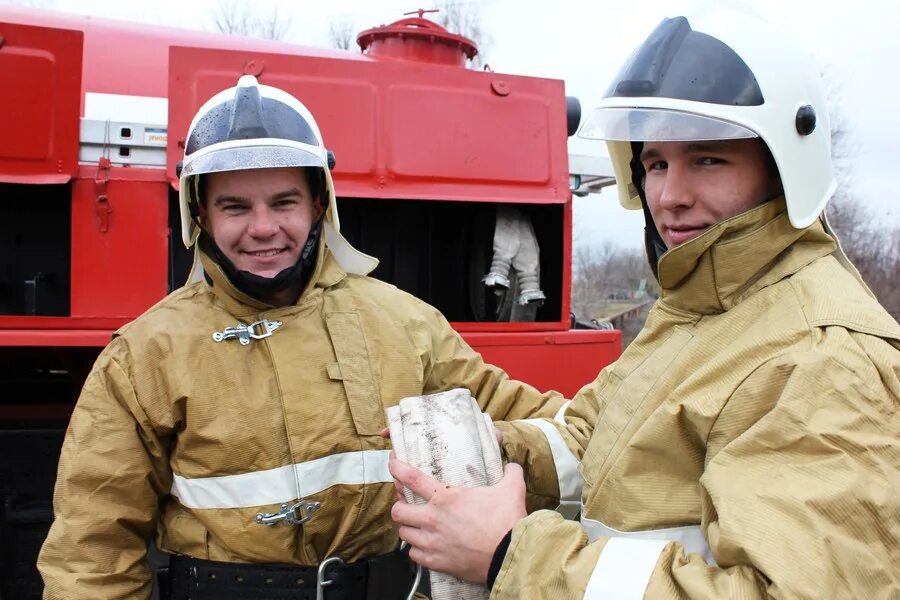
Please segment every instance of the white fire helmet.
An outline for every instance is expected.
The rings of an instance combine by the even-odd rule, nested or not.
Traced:
[[[184,159],[180,168],[180,206],[183,244],[189,248],[195,245],[200,232],[196,219],[199,201],[199,175],[236,170],[285,167],[310,167],[322,169],[324,184],[321,200],[326,209],[323,231],[326,243],[342,267],[348,272],[363,274],[370,272],[377,264],[377,260],[357,251],[340,235],[333,180],[329,169],[333,166],[333,155],[325,148],[320,130],[311,112],[297,99],[281,89],[260,84],[253,75],[242,75],[235,86],[213,96],[201,107],[192,120],[186,139]],[[199,263],[195,261],[195,272],[189,280],[198,280],[197,267]]]
[[[582,138],[606,140],[618,184],[620,202],[627,208],[641,209],[641,200],[631,179],[632,142],[721,140],[759,137],[767,145],[776,163],[784,189],[789,219],[794,228],[805,228],[818,218],[836,188],[831,158],[829,122],[820,80],[800,51],[751,10],[736,4],[722,10],[718,3],[694,16],[665,19],[627,60],[600,103],[578,132]]]

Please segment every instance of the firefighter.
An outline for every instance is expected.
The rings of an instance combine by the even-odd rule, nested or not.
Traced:
[[[195,282],[177,290],[117,333],[94,365],[75,408],[62,451],[54,499],[55,519],[38,561],[47,599],[81,600],[149,598],[152,575],[145,561],[150,540],[172,557],[162,597],[202,599],[299,598],[407,598],[415,573],[389,515],[394,486],[387,468],[389,442],[378,435],[385,426],[385,408],[406,397],[461,387],[468,388],[494,420],[555,414],[563,402],[557,393],[542,394],[486,364],[453,330],[437,310],[394,287],[367,276],[377,261],[355,250],[340,234],[328,153],[313,115],[295,98],[248,75],[207,102],[195,116],[188,133],[179,183],[185,245],[196,248]]]
[[[503,424],[507,456],[527,470],[510,465],[499,487],[474,490],[448,489],[394,458],[390,466],[398,482],[430,501],[424,506],[397,503],[391,511],[416,562],[492,586],[492,598],[898,598],[900,587],[900,326],[878,303],[844,255],[822,212],[835,187],[830,156],[829,124],[816,73],[805,68],[800,53],[751,13],[714,8],[695,17],[665,19],[630,57],[582,131],[588,137],[607,140],[623,205],[645,211],[647,254],[662,290],[639,336],[616,361],[579,392],[565,411],[562,432],[584,475],[580,525],[543,510],[525,517],[524,492],[556,486],[551,449],[538,437],[523,445],[508,438],[518,424]]]

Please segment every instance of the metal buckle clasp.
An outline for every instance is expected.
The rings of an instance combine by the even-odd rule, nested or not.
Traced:
[[[255,520],[256,523],[261,525],[272,526],[282,523],[289,526],[293,526],[300,525],[310,520],[320,506],[320,502],[310,502],[302,500],[293,505],[286,503],[282,504],[279,511],[274,513],[257,513]]]
[[[270,336],[282,325],[282,321],[270,321],[263,319],[247,325],[247,334],[250,338],[257,339],[262,339]]]
[[[328,566],[334,563],[338,563],[342,566],[346,565],[340,557],[332,556],[327,558],[319,565],[317,575],[316,596],[316,600],[324,600],[324,588],[334,583],[334,580],[325,580],[324,578],[326,574],[325,572]]]
[[[282,321],[271,321],[264,319],[248,324],[238,323],[238,325],[231,327],[227,327],[221,332],[217,331],[212,334],[213,341],[220,342],[229,339],[237,338],[241,345],[248,345],[251,339],[263,339],[270,336],[282,325]]]

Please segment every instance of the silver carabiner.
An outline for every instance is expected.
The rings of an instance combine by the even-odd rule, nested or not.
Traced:
[[[340,563],[341,567],[345,565],[344,561],[338,556],[333,556],[327,558],[319,565],[317,575],[316,596],[316,600],[325,600],[324,588],[334,583],[333,580],[324,581],[326,568],[333,563]]]
[[[326,570],[329,565],[335,563],[340,563],[341,567],[345,565],[344,561],[339,557],[333,556],[327,558],[319,565],[317,573],[316,600],[324,600],[324,588],[334,583],[333,580],[325,580]],[[410,590],[405,600],[414,600],[416,591],[421,581],[422,573],[422,566],[416,563],[416,574]],[[403,550],[408,544],[403,540],[399,550]]]
[[[406,600],[414,600],[416,591],[421,581],[422,575],[422,566],[415,562],[416,566],[416,574],[409,593],[407,596]],[[401,551],[409,545],[406,541],[401,541],[400,549]]]

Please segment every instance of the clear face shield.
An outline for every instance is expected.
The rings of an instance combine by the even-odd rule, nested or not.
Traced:
[[[186,160],[181,173],[180,184],[180,197],[182,224],[182,238],[186,247],[192,247],[199,233],[199,229],[193,220],[192,203],[194,210],[201,200],[197,197],[199,175],[231,171],[253,169],[295,167],[299,168],[308,167],[321,168],[327,172],[327,158],[322,148],[297,142],[260,139],[248,144],[245,140],[221,143],[199,151]]]
[[[681,142],[727,140],[757,138],[757,134],[743,126],[717,118],[669,109],[646,108],[605,107],[596,109],[588,118],[579,133],[579,137],[610,142]]]
[[[327,169],[327,160],[321,147],[281,140],[268,140],[260,139],[251,144],[243,140],[221,143],[211,147],[207,150],[200,150],[185,161],[181,176],[184,178],[196,175],[238,170],[266,168],[299,167],[314,167]]]

